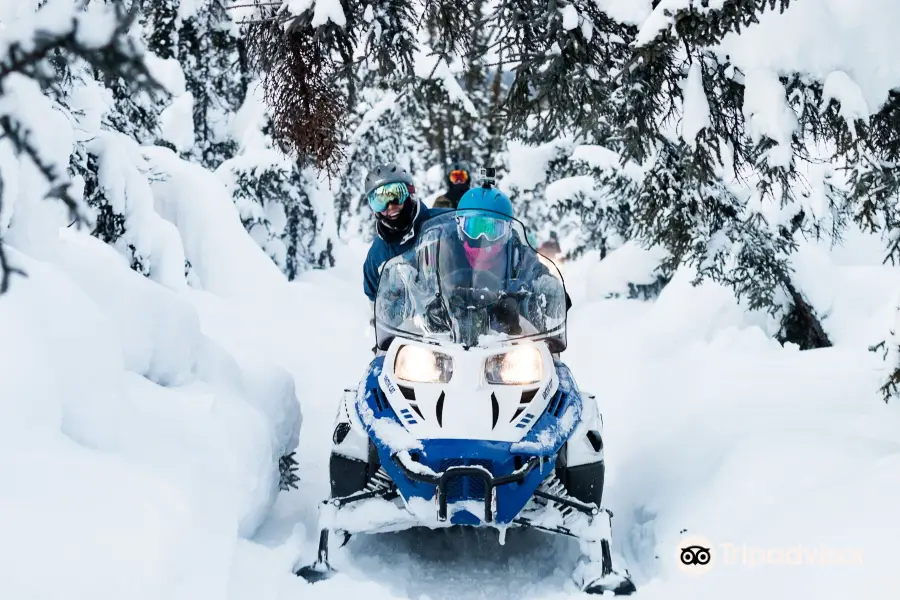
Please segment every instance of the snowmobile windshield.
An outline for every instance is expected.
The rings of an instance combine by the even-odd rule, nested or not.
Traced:
[[[528,243],[524,226],[519,222],[503,215],[482,211],[456,210],[446,212],[430,219],[425,223],[413,248],[387,262],[381,274],[375,302],[375,322],[378,347],[384,349],[394,336],[460,344],[466,347],[486,346],[509,340],[545,339],[555,352],[565,348],[566,298],[563,280],[557,268],[537,253]]]

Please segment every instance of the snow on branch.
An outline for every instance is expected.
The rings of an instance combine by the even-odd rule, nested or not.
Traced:
[[[730,32],[740,33],[742,28],[759,22],[759,15],[767,9],[774,10],[777,4],[782,14],[787,8],[792,0],[720,0],[711,7],[709,0],[662,0],[640,30],[635,42],[637,47],[647,46],[660,41],[675,33],[677,38],[698,45],[708,46],[717,44]]]
[[[46,3],[29,19],[23,18],[6,38],[0,38],[0,131],[18,155],[26,157],[48,182],[47,197],[60,200],[67,206],[74,221],[85,222],[78,201],[71,194],[67,165],[53,158],[50,150],[42,145],[54,135],[37,129],[49,126],[29,114],[28,95],[35,86],[46,94],[58,97],[63,95],[64,74],[77,62],[82,61],[106,77],[123,80],[136,89],[161,89],[148,70],[143,59],[143,47],[127,34],[137,15],[137,5],[127,12],[121,5],[81,7],[67,1],[58,0]],[[0,294],[8,290],[10,275],[21,271],[9,265],[0,242]],[[4,198],[0,194],[0,208]]]

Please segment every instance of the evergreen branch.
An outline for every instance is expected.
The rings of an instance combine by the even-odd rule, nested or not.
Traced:
[[[711,47],[721,42],[728,33],[740,33],[743,28],[759,22],[759,15],[767,9],[774,10],[777,3],[781,14],[788,8],[791,0],[725,0],[720,9],[707,9],[707,2],[703,2],[703,6],[698,8],[699,1],[694,0],[688,6],[678,9],[673,13],[666,8],[664,14],[672,21],[670,26],[658,32],[655,37],[641,47],[646,48],[672,37],[673,31],[678,38],[693,46]]]
[[[23,131],[24,127],[6,114],[0,118],[0,129],[3,133],[3,137],[11,142],[17,154],[25,154],[50,184],[50,189],[47,195],[48,198],[56,198],[62,201],[69,209],[71,218],[75,219],[78,223],[84,223],[83,217],[78,210],[78,202],[68,193],[68,181],[64,174],[58,173],[54,165],[45,161],[37,148],[28,141],[27,133]]]
[[[122,77],[137,87],[162,89],[160,85],[154,80],[134,46],[122,48],[123,41],[127,39],[128,32],[138,13],[137,6],[132,7],[127,14],[121,6],[116,6],[116,25],[108,36],[106,43],[99,46],[87,46],[78,39],[80,20],[72,18],[69,30],[61,33],[49,33],[39,30],[34,33],[35,47],[25,52],[20,44],[13,44],[8,51],[9,60],[0,63],[0,90],[4,89],[2,83],[11,73],[21,73],[39,81],[45,89],[56,84],[39,71],[39,64],[53,52],[67,52],[71,56],[78,57],[110,77]],[[73,219],[81,223],[83,218],[79,213],[77,202],[69,193],[66,174],[57,172],[57,167],[44,160],[39,150],[28,141],[28,132],[22,124],[8,114],[0,117],[0,128],[5,138],[9,139],[18,154],[25,153],[51,185],[48,197],[60,199],[69,209]]]
[[[284,3],[280,2],[256,2],[252,4],[237,4],[226,7],[225,6],[225,10],[232,10],[238,8],[255,8],[273,6],[280,6]]]
[[[279,474],[280,472],[279,489],[282,491],[287,491],[291,489],[298,489],[297,483],[301,480],[296,473],[299,468],[299,466],[295,458],[296,453],[293,452],[289,455],[284,456],[279,459]]]
[[[43,89],[58,90],[66,78],[53,78],[45,67],[45,61],[62,57],[66,68],[73,60],[80,59],[105,76],[124,79],[133,87],[141,89],[162,89],[149,72],[137,47],[130,40],[128,32],[139,12],[136,5],[126,12],[122,5],[114,5],[115,25],[101,44],[87,44],[79,38],[82,22],[77,16],[72,18],[67,29],[63,31],[36,30],[32,35],[27,48],[20,42],[10,44],[5,59],[0,62],[0,94],[10,93],[4,84],[10,75],[17,73],[36,81]],[[3,138],[9,140],[16,154],[26,156],[49,183],[48,198],[56,198],[67,206],[74,223],[84,223],[84,216],[80,213],[78,203],[69,193],[69,181],[66,169],[48,159],[41,150],[31,142],[30,130],[11,113],[0,115],[0,130]],[[20,270],[10,266],[0,241],[0,267],[3,273],[0,283],[0,295],[9,289],[10,274],[25,274]]]
[[[245,25],[268,24],[275,23],[278,25],[282,25],[298,18],[293,15],[288,15],[289,16],[272,17],[261,19],[247,19],[236,22],[239,25]]]

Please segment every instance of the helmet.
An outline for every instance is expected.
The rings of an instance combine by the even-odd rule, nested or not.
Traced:
[[[469,163],[463,160],[458,160],[451,164],[450,171],[455,170],[464,170],[469,173],[471,173],[471,167]]]
[[[413,178],[406,169],[395,163],[377,165],[366,177],[366,198],[375,215],[378,235],[390,243],[397,243],[408,238],[412,234],[415,220],[419,210],[419,203],[415,198],[415,188]],[[389,214],[384,212],[390,203],[400,205],[400,212]]]
[[[463,195],[458,205],[458,210],[481,210],[492,211],[495,213],[500,213],[514,219],[512,204],[507,195],[495,188],[490,188],[478,187],[470,190]]]
[[[513,211],[510,199],[502,192],[494,188],[479,187],[471,189],[463,195],[458,205],[458,210],[463,212],[458,216],[458,229],[463,240],[468,246],[481,247],[488,246],[506,240],[509,236],[512,226],[510,221],[513,217]]]
[[[385,184],[401,182],[406,184],[411,187],[410,193],[414,193],[414,180],[407,170],[398,164],[394,163],[380,164],[368,173],[365,184],[366,188],[365,192],[367,196],[375,189]]]

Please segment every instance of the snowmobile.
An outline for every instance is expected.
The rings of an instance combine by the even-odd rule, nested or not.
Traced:
[[[336,573],[328,559],[331,535],[343,537],[342,546],[354,535],[427,527],[497,527],[501,544],[509,527],[533,528],[579,540],[581,552],[572,577],[584,592],[629,595],[636,590],[620,556],[611,552],[611,512],[602,505],[605,469],[602,423],[595,397],[580,390],[558,354],[566,348],[566,293],[560,272],[528,244],[523,224],[506,216],[479,215],[489,221],[485,230],[508,232],[499,268],[473,268],[460,248],[461,211],[451,211],[427,220],[413,249],[385,263],[374,303],[377,352],[356,389],[345,389],[335,420],[330,464],[331,496],[321,504],[319,514],[320,537],[317,560],[295,572],[313,584]]]

